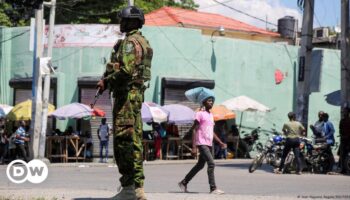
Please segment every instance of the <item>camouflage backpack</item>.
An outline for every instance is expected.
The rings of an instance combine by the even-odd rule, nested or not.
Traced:
[[[130,41],[135,45],[136,55],[136,63],[138,70],[133,75],[131,84],[134,83],[142,84],[143,85],[147,82],[148,82],[147,86],[144,87],[148,88],[149,86],[149,82],[151,79],[151,63],[153,55],[153,51],[148,41],[140,34],[133,34],[127,39]]]

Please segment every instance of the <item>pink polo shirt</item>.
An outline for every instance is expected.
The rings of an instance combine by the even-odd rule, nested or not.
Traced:
[[[195,144],[198,145],[203,145],[212,146],[214,130],[214,118],[212,114],[204,110],[205,111],[199,111],[197,112],[195,117],[196,119],[199,123],[199,127],[197,130],[196,136],[195,139]]]

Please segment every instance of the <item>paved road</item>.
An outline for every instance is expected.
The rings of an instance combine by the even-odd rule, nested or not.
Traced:
[[[188,186],[190,193],[184,194],[178,189],[177,184],[191,168],[194,164],[194,161],[167,161],[149,162],[145,163],[145,170],[146,178],[145,189],[150,200],[193,200],[191,199],[211,200],[218,199],[223,200],[246,199],[350,199],[350,177],[341,175],[317,175],[313,174],[293,175],[277,175],[272,173],[272,167],[266,166],[251,174],[247,172],[250,160],[228,160],[226,161],[218,161],[215,170],[216,180],[218,187],[226,192],[226,195],[217,196],[208,194],[209,190],[207,179],[206,169],[202,170],[192,181]],[[117,179],[120,177],[114,165],[100,164],[54,164],[49,166],[49,175],[46,181],[37,185],[29,183],[17,184],[10,182],[6,176],[6,166],[0,166],[0,199],[16,199],[20,198],[25,199],[41,198],[52,199],[106,199],[114,195],[118,184]]]

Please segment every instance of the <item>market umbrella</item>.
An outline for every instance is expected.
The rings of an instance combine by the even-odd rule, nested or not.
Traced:
[[[212,109],[211,108],[211,113],[212,113],[214,117],[214,121],[226,120],[235,118],[236,116],[236,114],[227,108],[223,105],[214,105]]]
[[[192,124],[195,118],[195,112],[190,108],[186,106],[178,104],[169,104],[171,105],[166,105],[161,107],[169,113],[168,119],[168,123],[171,123],[179,125],[180,124]]]
[[[0,104],[0,117],[5,117],[13,108],[13,106],[11,106],[4,104]]]
[[[266,112],[270,111],[270,108],[258,102],[257,101],[246,96],[237,96],[239,97],[232,98],[222,103],[222,105],[226,106],[229,109],[235,111],[242,111],[240,112],[249,111],[255,111]]]
[[[19,120],[31,120],[32,110],[32,101],[28,99],[28,100],[25,101],[15,105],[13,109],[8,113],[7,118],[10,120],[16,121]],[[51,104],[49,104],[48,108],[48,112],[49,114],[53,112],[55,110],[55,106],[54,106]]]
[[[51,112],[51,116],[55,117],[61,120],[69,118],[78,119],[89,117],[93,116],[92,115],[93,109],[92,109],[88,106],[84,104],[78,103],[70,103],[72,104],[65,105],[57,109],[52,113]]]
[[[232,98],[222,103],[222,105],[226,106],[229,110],[237,111],[241,111],[242,112],[240,122],[240,128],[241,126],[243,116],[243,112],[248,111],[254,112],[258,111],[263,112],[268,112],[271,110],[268,107],[258,102],[257,101],[246,96],[237,96],[239,97]]]
[[[155,103],[151,102],[143,102],[142,105],[141,111],[142,121],[147,123],[154,122],[159,123],[167,121],[168,113],[164,110],[161,107],[161,106]]]

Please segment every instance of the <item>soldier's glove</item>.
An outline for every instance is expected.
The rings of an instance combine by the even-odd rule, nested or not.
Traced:
[[[110,73],[111,72],[116,72],[120,71],[120,63],[118,62],[111,62],[107,63],[106,67],[106,71]]]
[[[106,89],[106,79],[100,79],[102,80],[98,81],[96,88],[100,89],[98,91],[99,94],[102,94]]]

